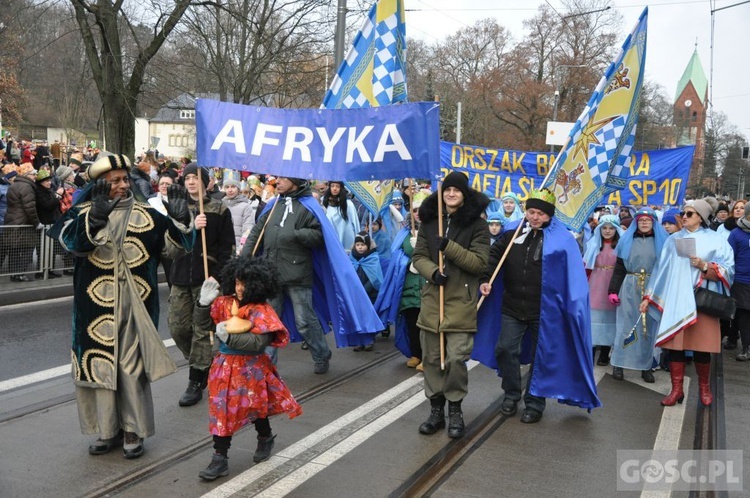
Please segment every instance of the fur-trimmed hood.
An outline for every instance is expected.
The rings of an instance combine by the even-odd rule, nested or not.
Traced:
[[[452,215],[452,219],[460,225],[467,225],[480,217],[490,203],[490,199],[484,194],[472,189],[466,197],[462,206]],[[422,204],[419,209],[419,215],[421,223],[427,223],[438,218],[438,196],[442,192],[436,191],[431,194]]]

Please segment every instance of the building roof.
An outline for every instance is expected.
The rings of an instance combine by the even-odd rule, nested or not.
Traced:
[[[688,84],[692,83],[702,103],[705,103],[707,97],[708,81],[699,57],[696,48],[684,72],[678,83],[675,98],[675,103]]]
[[[194,110],[196,101],[200,98],[207,99],[220,100],[219,94],[215,93],[199,93],[193,94],[187,93],[183,93],[171,100],[158,110],[156,114],[149,122],[194,122],[194,119],[190,119],[180,118],[180,110]]]

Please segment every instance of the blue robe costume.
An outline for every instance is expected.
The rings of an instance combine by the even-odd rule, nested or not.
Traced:
[[[346,199],[347,205],[347,214],[348,220],[344,219],[338,206],[329,205],[326,209],[325,214],[333,228],[343,248],[348,250],[354,245],[354,237],[360,230],[356,208],[351,200]]]
[[[734,251],[722,235],[707,228],[700,228],[691,233],[684,228],[666,240],[655,272],[649,282],[647,293],[650,304],[649,315],[659,321],[656,342],[657,346],[669,341],[675,334],[698,321],[693,291],[694,287],[700,286],[716,292],[728,294],[734,279]],[[696,255],[713,266],[721,281],[709,281],[703,278],[701,270],[692,266],[689,258],[677,256],[675,241],[684,238],[692,238],[696,240]]]
[[[351,253],[349,256],[356,273],[359,268],[362,268],[370,282],[376,290],[380,290],[383,279],[383,273],[380,264],[380,259],[376,252],[373,252],[368,255],[357,260]]]
[[[542,288],[539,336],[530,388],[531,395],[558,399],[558,402],[591,410],[600,406],[593,373],[588,286],[577,243],[560,221],[553,217],[544,231],[542,262]],[[492,291],[478,312],[478,329],[471,357],[492,368],[497,368],[494,350],[500,333],[503,283],[502,270],[492,286]],[[521,363],[530,362],[530,341],[527,335],[524,339]],[[505,230],[515,230],[521,220],[507,224]]]
[[[337,234],[319,203],[311,196],[299,197],[300,203],[314,215],[320,223],[324,241],[324,245],[312,249],[314,276],[313,281],[313,307],[325,332],[329,330],[328,323],[332,324],[337,347],[365,346],[374,342],[374,334],[384,329],[352,265],[341,263],[347,260],[348,256],[341,245]],[[293,309],[290,301],[286,297],[282,321],[289,331],[293,342],[299,342],[303,340],[296,327]],[[267,203],[262,214],[271,209],[278,198],[273,198]],[[348,212],[355,218],[353,210]]]
[[[659,224],[655,214],[651,209],[643,208],[636,213],[635,218],[643,215],[651,216],[653,224],[653,237],[636,237],[638,222],[634,219],[619,241],[615,250],[617,257],[622,259],[628,272],[623,281],[619,293],[620,303],[617,309],[617,327],[610,362],[611,366],[637,370],[651,369],[654,358],[658,358],[660,352],[655,349],[658,320],[651,316],[647,317],[644,325],[639,308],[642,298],[648,287],[651,276],[657,267],[658,259],[668,235],[665,229]]]
[[[385,326],[395,323],[395,347],[408,358],[412,357],[405,319],[399,313],[400,302],[410,259],[403,250],[402,246],[404,241],[410,234],[410,227],[405,227],[398,232],[390,249],[391,253],[390,263],[384,275],[383,281],[376,301],[374,306]]]

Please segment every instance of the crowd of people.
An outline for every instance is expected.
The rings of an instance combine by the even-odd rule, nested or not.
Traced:
[[[188,362],[188,386],[177,402],[182,407],[197,405],[208,388],[209,429],[214,439],[214,457],[200,477],[209,481],[228,474],[228,452],[234,432],[252,422],[258,434],[257,463],[270,457],[275,438],[268,419],[273,415],[299,416],[302,411],[277,370],[278,350],[295,340],[311,353],[313,374],[327,374],[334,353],[324,335],[332,329],[336,346],[364,352],[373,350],[376,339],[395,330],[395,346],[406,356],[406,366],[422,372],[431,412],[418,431],[428,436],[446,428],[449,438],[461,438],[465,429],[461,404],[470,391],[466,360],[474,357],[502,374],[502,414],[513,417],[523,401],[522,423],[534,424],[543,418],[547,397],[588,410],[600,406],[593,374],[594,364],[613,367],[612,377],[619,381],[632,369],[650,384],[657,369],[668,370],[673,390],[661,401],[666,407],[682,402],[685,365],[692,361],[697,371],[701,404],[713,403],[708,378],[712,353],[741,346],[737,361],[750,360],[750,207],[742,199],[728,206],[709,199],[690,200],[678,208],[600,206],[580,233],[572,234],[555,217],[555,196],[547,190],[534,190],[523,203],[512,191],[498,197],[472,189],[465,174],[450,173],[433,192],[430,185],[405,179],[379,217],[370,215],[339,181],[320,182],[202,167],[186,159],[175,162],[148,152],[132,163],[126,156],[102,154],[91,162],[79,151],[60,164],[4,161],[0,198],[7,199],[5,225],[53,226],[46,234],[62,243],[60,255],[74,266],[75,298],[73,346],[76,389],[82,432],[100,436],[89,448],[91,455],[103,454],[122,444],[125,458],[137,458],[155,429],[150,382],[176,371],[156,333],[158,314],[157,265],[162,263],[170,290],[168,327],[175,343]],[[736,316],[719,318],[696,306],[693,294],[696,287],[735,298]],[[28,266],[39,237],[25,239],[5,228],[2,236],[14,240],[13,269]],[[120,289],[114,293],[95,289],[116,282]],[[524,383],[520,367],[531,364]]]

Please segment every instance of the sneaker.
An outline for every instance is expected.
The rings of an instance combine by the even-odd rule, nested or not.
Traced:
[[[329,353],[326,359],[319,363],[315,363],[314,368],[314,373],[317,374],[324,374],[328,372],[330,359],[332,356],[332,352],[329,351]]]
[[[306,341],[303,341],[301,345],[301,349],[304,350],[309,350],[309,346]]]
[[[125,459],[132,459],[140,457],[144,451],[142,441],[143,443],[143,439],[138,437],[137,433],[129,432],[124,432],[124,438],[123,451]]]
[[[423,363],[421,362],[416,366],[416,370],[419,372],[424,372],[424,370]]]
[[[406,364],[407,368],[416,368],[421,362],[422,361],[418,358],[416,357],[412,357],[407,360]]]
[[[215,453],[212,457],[212,460],[207,468],[199,473],[199,477],[208,481],[212,481],[221,476],[228,476],[228,457],[219,453]]]
[[[742,361],[740,362],[748,361],[750,358],[750,347],[746,346],[743,346],[741,351],[735,358],[736,361]]]
[[[270,456],[275,443],[274,442],[276,436],[272,434],[272,435],[265,437],[257,436],[258,444],[255,452],[253,456],[253,462],[258,463],[267,460]]]
[[[101,455],[107,453],[117,446],[121,445],[123,440],[124,434],[121,429],[118,434],[114,438],[108,439],[104,439],[100,438],[90,445],[88,449],[90,455]]]

